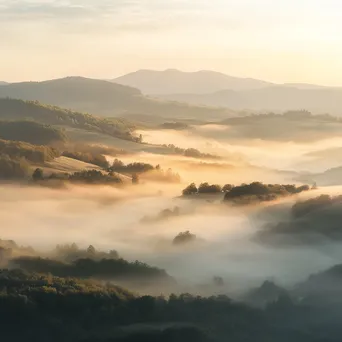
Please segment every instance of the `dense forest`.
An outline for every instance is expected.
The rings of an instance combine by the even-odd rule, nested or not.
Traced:
[[[167,152],[170,154],[179,155],[187,157],[203,159],[221,159],[219,156],[207,153],[200,152],[200,151],[194,148],[190,148],[184,149],[176,146],[172,144],[165,144],[161,146],[165,147],[163,148],[167,148]]]
[[[0,155],[7,155],[12,158],[25,158],[28,162],[37,163],[43,163],[47,161],[50,161],[59,156],[60,152],[56,149],[48,146],[39,145],[39,146],[26,143],[22,141],[18,141],[2,140],[0,138]]]
[[[0,121],[0,138],[5,140],[22,141],[32,144],[39,145],[50,145],[54,144],[63,143],[66,141],[66,136],[61,130],[48,125],[41,124],[33,121]]]
[[[133,176],[132,177],[137,184],[141,178],[141,180],[146,180],[159,182],[176,183],[180,183],[181,179],[180,175],[176,172],[172,171],[170,168],[166,170],[162,169],[160,165],[153,166],[152,164],[140,162],[136,162],[125,164],[119,159],[115,159],[112,164],[107,171]]]
[[[248,204],[256,202],[272,201],[277,199],[277,198],[289,196],[301,193],[301,192],[311,190],[308,185],[297,186],[290,184],[264,184],[260,182],[255,182],[248,184],[243,184],[239,186],[235,186],[231,184],[226,184],[223,186],[216,184],[210,184],[207,182],[199,184],[198,188],[195,183],[192,183],[183,190],[183,196],[187,198],[201,198],[200,195],[218,195],[223,194],[223,201],[227,203],[240,204]]]
[[[123,341],[127,342],[156,341],[181,342],[196,341],[221,342],[229,340],[234,342],[257,341],[333,342],[338,341],[342,332],[338,314],[342,313],[341,301],[329,301],[340,294],[337,285],[341,283],[340,272],[336,267],[309,279],[306,283],[300,284],[294,292],[280,291],[280,295],[262,308],[253,308],[235,301],[224,295],[206,298],[189,294],[171,295],[167,298],[163,297],[139,296],[112,284],[103,285],[93,280],[84,280],[31,273],[27,273],[21,270],[1,270],[0,275],[1,302],[0,309],[1,331],[3,338],[15,341],[26,339],[38,341]],[[334,295],[330,292],[323,304],[319,299],[327,279],[335,279]],[[265,288],[273,288],[272,284],[264,284],[261,289],[249,294],[249,301],[261,295]],[[299,303],[295,298],[295,293],[300,293],[303,298]],[[309,290],[315,282],[317,291],[314,293]],[[13,329],[14,324],[21,329]]]
[[[271,222],[264,227],[257,235],[257,240],[267,244],[286,245],[305,245],[318,246],[330,242],[342,240],[342,231],[340,225],[340,221],[342,218],[342,197],[326,195],[323,194],[306,200],[299,201],[293,204],[290,213],[290,217],[286,220],[278,222]]]

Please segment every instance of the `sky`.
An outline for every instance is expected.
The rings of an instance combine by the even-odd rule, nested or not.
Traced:
[[[257,78],[279,83],[286,82],[300,82],[342,86],[342,0],[336,0],[0,0],[0,80],[8,81],[41,80],[78,75],[88,77],[109,79],[140,69],[153,69],[160,70],[173,68],[185,71],[213,70],[236,76]]]

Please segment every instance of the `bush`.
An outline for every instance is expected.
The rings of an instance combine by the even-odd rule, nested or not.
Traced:
[[[173,244],[176,245],[185,244],[190,243],[195,241],[197,237],[195,236],[197,235],[192,234],[188,231],[186,231],[178,234],[173,240]]]
[[[29,174],[29,165],[25,159],[23,158],[12,158],[7,155],[1,153],[0,158],[0,178],[3,179],[19,179],[27,177]]]
[[[183,192],[182,192],[184,196],[187,196],[195,194],[199,191],[198,190],[195,184],[196,183],[192,183],[184,189]]]

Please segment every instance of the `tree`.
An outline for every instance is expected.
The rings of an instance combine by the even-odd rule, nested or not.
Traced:
[[[213,279],[213,284],[214,282],[215,286],[221,287],[224,286],[224,281],[222,277],[216,276]]]
[[[230,184],[225,184],[222,189],[223,192],[227,192],[231,191],[234,187],[234,185]]]
[[[188,231],[186,231],[178,234],[173,240],[173,244],[176,245],[188,243],[195,241],[197,237],[193,234]]]
[[[198,193],[209,194],[216,193],[220,193],[222,190],[221,186],[216,184],[211,185],[206,182],[201,184],[200,185],[198,189]]]
[[[39,181],[44,179],[43,170],[39,168],[35,169],[35,170],[32,175],[33,180],[35,181]]]
[[[195,194],[199,191],[198,190],[196,186],[195,183],[191,183],[190,185],[183,190],[183,195],[186,196]]]
[[[92,245],[90,245],[87,249],[87,253],[90,254],[94,255],[95,253],[96,255],[96,250],[94,246]]]
[[[138,174],[134,173],[133,175],[132,173],[132,184],[139,184],[139,178]]]

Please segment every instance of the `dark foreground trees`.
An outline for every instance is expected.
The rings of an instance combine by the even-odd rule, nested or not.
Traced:
[[[82,341],[87,342],[118,342],[193,342],[262,342],[266,341],[285,342],[335,342],[339,341],[342,331],[339,317],[342,312],[341,305],[317,305],[316,301],[296,304],[288,298],[283,297],[276,299],[264,309],[255,309],[233,301],[225,296],[214,296],[206,298],[189,294],[171,295],[167,298],[135,295],[130,292],[112,284],[103,284],[93,281],[84,281],[73,278],[62,278],[14,270],[0,270],[0,318],[1,340],[15,342],[29,341],[74,342]]]

